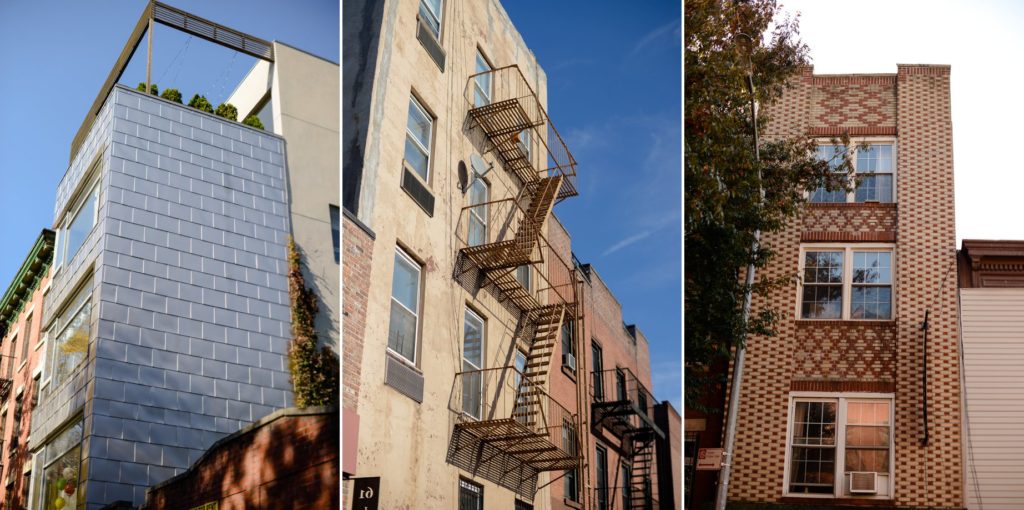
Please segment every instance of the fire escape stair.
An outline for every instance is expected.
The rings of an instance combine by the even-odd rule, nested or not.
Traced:
[[[630,483],[631,489],[629,510],[650,510],[656,506],[653,496],[654,490],[652,475],[652,468],[654,460],[654,431],[648,428],[642,428],[636,430],[632,435],[631,441],[633,445],[631,459]]]
[[[532,129],[545,123],[541,120],[533,121],[521,102],[518,98],[511,98],[471,109],[468,114],[482,129],[504,161],[507,169],[516,175],[525,183],[535,183],[540,177],[529,160],[528,154],[520,142],[520,133],[527,129]]]

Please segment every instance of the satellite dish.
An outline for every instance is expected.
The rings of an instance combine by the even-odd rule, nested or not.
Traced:
[[[478,154],[474,153],[470,155],[471,164],[475,174],[479,177],[483,177],[491,170],[492,166],[487,165],[487,163]]]
[[[468,188],[469,180],[468,171],[466,165],[464,161],[459,161],[457,172],[458,172],[458,179],[460,190],[464,193]]]

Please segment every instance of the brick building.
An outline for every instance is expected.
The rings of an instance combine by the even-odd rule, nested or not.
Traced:
[[[32,411],[38,402],[43,360],[42,312],[44,300],[50,286],[49,268],[54,256],[55,231],[44,229],[36,240],[14,278],[0,299],[0,381],[0,466],[2,466],[0,496],[4,508],[20,508],[28,506],[32,472],[32,456],[30,452],[32,417]]]
[[[769,277],[799,276],[795,284],[775,291],[765,302],[754,301],[754,310],[770,305],[783,313],[774,338],[752,338],[748,341],[729,496],[733,508],[760,508],[782,503],[807,503],[821,509],[849,503],[902,508],[964,507],[956,281],[951,273],[955,256],[952,144],[948,66],[898,65],[896,74],[848,75],[815,75],[808,67],[771,111],[766,138],[807,134],[820,138],[819,153],[823,158],[846,152],[828,139],[848,132],[857,146],[849,151],[859,181],[851,193],[811,190],[807,207],[784,231],[764,236],[777,254],[764,273]]]
[[[570,236],[554,215],[554,204],[577,195],[577,163],[547,113],[547,76],[497,0],[458,3],[439,0],[351,1],[344,10],[343,157],[345,370],[343,442],[356,459],[342,459],[345,478],[379,478],[379,508],[564,508],[611,509],[652,507],[657,499],[655,439],[663,435],[654,424],[647,340],[637,328],[623,325],[621,307],[591,267],[575,260]]]

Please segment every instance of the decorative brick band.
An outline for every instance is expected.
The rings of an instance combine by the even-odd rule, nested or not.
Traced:
[[[812,127],[808,129],[808,135],[813,137],[828,136],[840,136],[847,132],[851,136],[897,136],[897,126],[870,126],[848,127],[841,127],[829,126],[827,127]]]
[[[830,320],[808,319],[798,319],[794,321],[797,327],[817,327],[821,326],[854,328],[861,327],[883,327],[894,328],[898,324],[893,320]]]
[[[814,75],[810,82],[814,85],[894,85],[898,76],[894,74],[883,74],[881,75]]]
[[[898,75],[919,75],[942,76],[949,76],[951,68],[949,65],[898,65]]]
[[[840,231],[836,232],[820,231],[803,231],[800,237],[801,242],[829,242],[833,241],[852,242],[896,242],[896,232],[892,231],[886,232],[858,232]]]
[[[793,391],[809,391],[838,393],[845,392],[895,393],[895,381],[870,381],[848,380],[792,380],[790,390]]]

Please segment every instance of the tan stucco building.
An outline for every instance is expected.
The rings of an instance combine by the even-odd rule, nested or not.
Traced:
[[[636,327],[623,325],[620,306],[591,268],[575,260],[568,231],[554,218],[553,205],[577,195],[577,164],[547,114],[547,76],[498,1],[389,0],[347,2],[343,19],[343,310],[343,473],[346,478],[379,478],[378,508],[619,508],[654,501],[656,488],[624,491],[620,487],[654,479],[653,438],[661,433],[653,424],[649,362],[647,340]],[[601,371],[610,388],[593,407],[595,370]],[[636,474],[622,470],[623,461],[650,455]],[[362,494],[351,481],[345,483],[346,505]],[[593,430],[609,435],[599,442]]]

